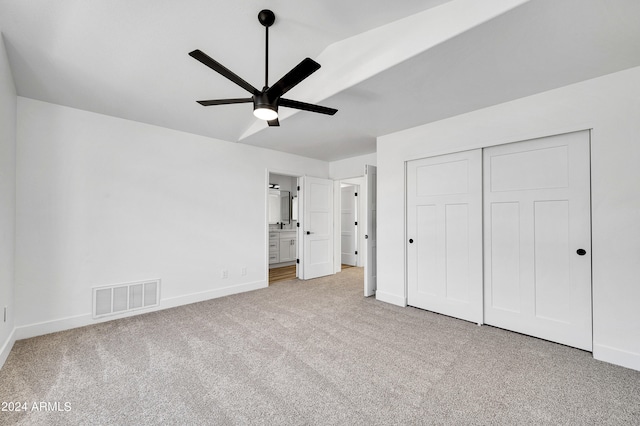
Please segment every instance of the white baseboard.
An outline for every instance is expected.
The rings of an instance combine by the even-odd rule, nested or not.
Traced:
[[[619,349],[605,345],[597,344],[594,343],[593,348],[593,357],[598,360],[614,364],[635,370],[640,371],[640,354]]]
[[[94,319],[90,313],[43,322],[26,325],[15,328],[13,333],[14,341],[67,330],[108,321],[119,319],[189,304],[249,291],[268,287],[267,281],[257,281],[255,282],[240,284],[212,290],[184,295],[161,300],[160,305],[152,308],[135,310],[124,314],[116,315]]]
[[[388,303],[403,307],[406,307],[407,305],[404,297],[380,291],[376,291],[376,295],[375,296],[377,300]]]
[[[54,320],[15,327],[15,334],[16,340],[20,340],[43,335],[61,331],[67,330],[92,324],[115,318],[111,318],[95,320],[93,319],[91,313]]]
[[[268,287],[268,281],[255,281],[255,282],[239,284],[207,291],[189,294],[161,300],[160,304],[162,309],[174,307],[203,301],[240,293],[246,292]]]
[[[0,369],[3,366],[16,340],[15,334],[15,327],[11,332],[1,348],[0,349]]]

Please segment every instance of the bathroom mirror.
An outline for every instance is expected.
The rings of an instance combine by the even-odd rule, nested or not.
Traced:
[[[268,222],[271,226],[271,224],[276,224],[279,222],[281,214],[280,213],[281,206],[280,201],[280,191],[271,189],[270,188],[268,196]]]
[[[291,197],[289,191],[280,191],[280,222],[284,224],[289,224],[291,220]]]
[[[269,224],[280,224],[278,223],[289,224],[291,221],[291,200],[290,191],[283,191],[271,189],[269,191],[268,203],[269,215]]]

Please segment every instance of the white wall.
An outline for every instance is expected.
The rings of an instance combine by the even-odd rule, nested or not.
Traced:
[[[640,67],[617,73],[389,135],[378,139],[378,299],[401,305],[406,304],[405,269],[405,161],[451,152],[518,141],[576,130],[592,128],[592,243],[593,265],[593,333],[595,358],[640,370],[640,230]]]
[[[267,228],[266,221],[268,168],[324,177],[328,176],[329,163],[236,143],[231,143],[24,98],[18,96],[16,291],[16,336],[20,338],[91,323],[91,287],[155,278],[162,279],[161,307],[167,307],[267,286]],[[222,269],[228,269],[228,279],[221,279]],[[247,267],[247,275],[241,275],[242,267]]]
[[[2,366],[13,345],[14,313],[14,257],[15,223],[16,141],[16,92],[2,36],[0,32],[0,367]],[[4,307],[7,307],[7,322],[4,321]]]
[[[376,153],[369,154],[358,156],[336,161],[330,163],[330,177],[335,180],[364,176],[365,172],[365,165],[376,165],[377,157]]]

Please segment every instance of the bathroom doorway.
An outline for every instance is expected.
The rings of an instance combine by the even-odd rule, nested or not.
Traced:
[[[298,230],[297,226],[298,216],[298,176],[289,175],[270,172],[268,176],[267,216],[268,236],[268,276],[269,284],[280,281],[295,279],[299,276],[297,259],[299,259],[298,252]]]

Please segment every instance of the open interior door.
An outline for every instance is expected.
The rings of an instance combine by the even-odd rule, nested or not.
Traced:
[[[377,274],[376,259],[376,242],[377,238],[376,225],[376,213],[377,175],[377,169],[375,166],[365,165],[365,181],[367,205],[366,218],[366,257],[364,279],[364,296],[367,297],[375,294],[377,286],[376,278]]]
[[[358,240],[357,233],[357,201],[356,186],[352,185],[348,185],[340,188],[341,202],[340,206],[341,220],[340,234],[341,238],[341,263],[346,265],[357,266],[357,244]]]
[[[302,247],[301,259],[302,265],[302,279],[306,280],[314,278],[334,274],[334,261],[334,230],[333,193],[334,181],[306,176],[300,178],[302,194],[299,194],[301,205],[300,232]]]

